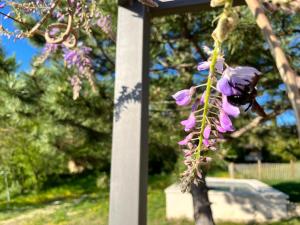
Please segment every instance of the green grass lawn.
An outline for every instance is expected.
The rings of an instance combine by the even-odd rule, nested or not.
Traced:
[[[96,184],[97,180],[95,176],[89,175],[76,179],[64,179],[64,183],[59,183],[54,187],[49,188],[36,194],[32,194],[24,196],[16,196],[13,198],[9,209],[8,210],[5,201],[0,201],[0,224],[35,225],[106,225],[108,218],[109,195],[107,187],[98,188]],[[170,176],[155,176],[149,178],[148,205],[148,225],[191,225],[194,223],[187,221],[167,221],[165,218],[165,205],[164,188],[175,181],[174,177]],[[290,194],[294,200],[300,201],[300,182],[298,183],[288,183],[286,184],[274,183],[274,186]],[[272,223],[272,225],[300,225],[300,218],[277,223]],[[232,223],[218,223],[218,225],[236,225]]]

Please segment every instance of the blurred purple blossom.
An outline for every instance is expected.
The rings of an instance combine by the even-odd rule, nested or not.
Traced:
[[[204,103],[206,92],[205,90],[201,96],[200,103],[202,106]]]
[[[235,68],[229,67],[224,70],[222,77],[217,83],[217,87],[218,91],[227,96],[230,96],[240,94],[240,91],[243,90],[254,81],[255,77],[261,74],[258,70],[252,67],[241,67],[239,66]]]
[[[90,57],[89,56],[92,50],[91,48],[84,46],[82,46],[73,50],[72,50],[65,48],[63,49],[64,53],[64,59],[66,63],[69,68],[73,66],[75,66],[78,70],[80,73],[84,73],[86,68],[91,68],[92,66],[92,61]]]
[[[54,44],[46,43],[42,51],[43,54],[48,53],[52,53],[56,52],[60,45],[56,44]]]
[[[189,119],[181,121],[181,125],[185,126],[185,131],[187,131],[187,132],[191,130],[195,127],[196,123],[196,118],[194,113],[192,112],[188,118]]]
[[[232,123],[228,115],[222,110],[220,110],[219,118],[221,127],[227,132],[228,131],[234,131],[234,128]]]
[[[207,125],[204,130],[204,131],[203,135],[204,139],[209,139],[211,131],[211,125]]]
[[[191,133],[187,135],[184,139],[177,143],[180,145],[188,145],[189,141],[190,142],[194,135],[195,134]]]
[[[240,114],[240,111],[238,107],[234,106],[228,102],[227,98],[228,97],[223,94],[222,97],[222,108],[225,113],[231,116],[236,117]]]
[[[217,62],[215,68],[218,73],[222,73],[224,69],[224,58],[220,57],[217,60]],[[209,61],[204,61],[200,63],[199,63],[197,67],[198,71],[200,71],[209,70],[211,62]]]
[[[176,100],[176,104],[180,106],[185,106],[189,105],[196,90],[196,88],[194,87],[189,88],[191,89],[186,89],[179,91],[173,95],[171,96]]]
[[[112,23],[112,19],[110,15],[105,15],[101,14],[100,13],[99,18],[97,21],[97,25],[102,29],[104,33],[108,34],[110,36],[114,36],[113,34]]]
[[[203,144],[207,147],[211,146],[210,145],[210,143],[208,139],[203,139]]]

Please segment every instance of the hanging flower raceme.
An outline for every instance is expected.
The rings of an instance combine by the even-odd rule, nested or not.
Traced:
[[[80,47],[69,51],[68,47],[63,49],[64,53],[64,60],[67,67],[75,69],[75,71],[79,71],[70,79],[73,90],[73,97],[75,101],[79,96],[79,92],[81,89],[81,83],[82,85],[81,79],[85,78],[86,79],[87,79],[92,88],[96,91],[96,87],[93,78],[92,60],[89,56],[92,49],[83,45],[82,43],[78,43]]]
[[[30,38],[36,35],[43,37],[46,43],[44,48],[41,52],[41,55],[37,57],[33,65],[37,66],[43,63],[52,55],[56,53],[59,54],[63,53],[64,60],[67,67],[73,69],[74,74],[70,80],[73,87],[74,99],[78,98],[83,78],[87,80],[91,86],[93,91],[96,91],[94,80],[95,75],[93,69],[92,59],[90,55],[92,49],[82,45],[79,41],[81,34],[91,35],[94,27],[99,26],[103,32],[107,34],[111,39],[115,40],[115,33],[113,29],[113,22],[111,17],[102,10],[101,2],[94,0],[44,0],[20,1],[4,0],[0,2],[0,19],[9,19],[21,25],[22,29],[14,29],[10,27],[5,28],[4,25],[0,25],[0,34],[8,38],[18,39],[25,38]],[[36,24],[32,25],[29,18],[37,19]]]
[[[184,131],[189,133],[184,139],[178,142],[179,146],[184,146],[184,150],[185,164],[188,168],[182,175],[182,185],[183,191],[187,191],[192,182],[197,183],[201,177],[201,166],[207,166],[211,160],[206,153],[211,150],[215,151],[217,142],[223,138],[223,134],[234,131],[234,127],[231,119],[238,116],[240,112],[239,106],[247,104],[251,104],[255,101],[256,91],[255,87],[261,73],[253,67],[227,67],[224,71],[224,61],[223,57],[218,57],[215,66],[215,71],[221,75],[220,79],[216,83],[216,87],[211,86],[209,96],[202,88],[207,88],[206,85],[193,86],[189,89],[181,90],[172,96],[176,101],[177,105],[182,106],[191,106],[191,112],[186,120],[180,121],[184,128]],[[201,71],[209,69],[211,62],[209,60],[199,64],[197,69]]]

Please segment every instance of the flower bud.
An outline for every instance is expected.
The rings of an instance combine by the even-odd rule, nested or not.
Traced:
[[[230,11],[232,12],[224,12],[221,16],[218,22],[218,24],[212,35],[214,39],[219,40],[217,41],[222,42],[224,41],[228,38],[228,34],[233,31],[236,27],[239,21],[239,17],[237,13],[234,11]]]
[[[210,5],[212,7],[216,7],[221,6],[225,4],[226,0],[211,0]]]

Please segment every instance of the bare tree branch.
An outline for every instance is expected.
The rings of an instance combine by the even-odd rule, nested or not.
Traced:
[[[273,56],[282,79],[287,87],[287,91],[289,99],[295,112],[297,122],[298,134],[300,140],[300,93],[299,88],[300,84],[298,83],[299,79],[295,71],[291,67],[287,58],[281,46],[280,40],[277,38],[272,29],[271,23],[265,14],[263,7],[260,4],[259,0],[246,0],[246,2],[256,19],[257,24],[261,29],[265,37],[268,42]]]
[[[280,109],[282,110],[274,111],[274,112],[270,114],[265,117],[259,116],[254,119],[249,123],[247,125],[232,133],[231,133],[230,137],[233,138],[238,138],[247,132],[253,129],[262,123],[274,118],[284,112],[284,110]]]

